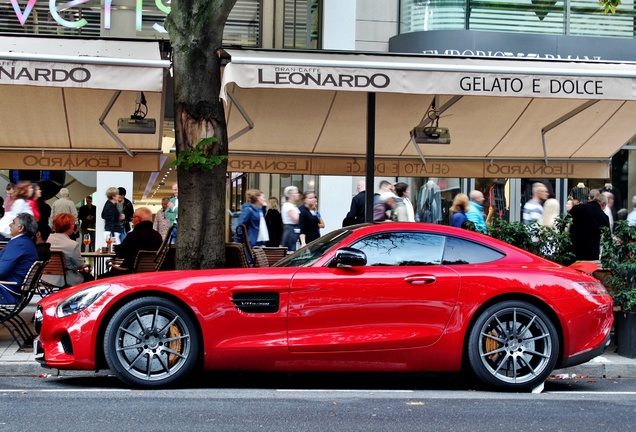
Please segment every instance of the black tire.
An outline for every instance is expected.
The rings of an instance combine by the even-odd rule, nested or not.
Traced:
[[[559,353],[559,340],[556,328],[549,317],[539,308],[525,301],[503,301],[487,308],[475,322],[470,332],[468,343],[468,357],[471,368],[477,379],[491,388],[507,391],[529,391],[543,383],[555,367]]]
[[[120,380],[131,386],[138,388],[158,388],[170,386],[184,379],[194,369],[199,353],[199,338],[195,324],[188,313],[180,306],[169,300],[158,297],[143,297],[131,301],[118,310],[109,322],[105,332],[104,349],[106,360],[110,368]]]

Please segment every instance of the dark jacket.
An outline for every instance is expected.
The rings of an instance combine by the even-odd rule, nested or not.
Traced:
[[[570,228],[571,239],[574,253],[577,260],[599,260],[600,249],[601,227],[609,227],[609,219],[602,209],[599,203],[593,201],[588,203],[574,206],[570,211],[572,218],[572,224]]]
[[[160,234],[154,230],[151,221],[143,221],[135,225],[133,230],[127,235],[120,245],[115,245],[115,253],[118,258],[122,258],[123,261],[120,267],[128,269],[132,271],[137,254],[140,250],[157,251],[161,245],[163,240]]]
[[[300,233],[305,235],[305,245],[320,237],[320,229],[318,225],[320,221],[319,216],[312,214],[310,210],[303,205],[299,207],[300,215],[299,213],[299,219]]]
[[[364,190],[353,197],[351,203],[350,210],[346,216],[350,218],[355,218],[355,224],[365,223],[365,206],[366,194]]]
[[[269,209],[266,213],[265,218],[267,225],[268,229],[269,239],[267,245],[271,247],[279,247],[281,242],[282,232],[283,227],[282,218],[280,211],[273,209]]]
[[[102,211],[101,216],[104,220],[104,229],[106,232],[117,233],[122,233],[122,227],[119,218],[119,212],[116,205],[110,201],[106,201]]]
[[[133,203],[125,197],[123,200],[123,213],[125,217],[121,224],[126,233],[131,230],[131,224],[134,213]]]
[[[93,204],[89,209],[88,205],[84,205],[80,207],[78,214],[78,218],[81,223],[81,228],[84,230],[91,229],[95,228],[96,219],[95,221],[96,215],[96,208]],[[92,219],[88,219],[88,216],[92,216]]]
[[[451,217],[450,224],[451,226],[459,228],[463,228],[463,224],[468,220],[464,211],[460,210],[461,211],[454,212]]]
[[[38,258],[36,247],[32,239],[25,235],[21,235],[12,238],[0,252],[0,280],[10,282],[22,283],[31,266]],[[16,303],[18,302],[20,293],[20,285],[7,287],[16,295]]]

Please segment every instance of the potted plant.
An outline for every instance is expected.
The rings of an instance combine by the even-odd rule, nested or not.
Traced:
[[[555,218],[554,228],[543,226],[538,223],[534,223],[530,225],[526,225],[522,222],[509,222],[500,218],[493,218],[488,232],[490,236],[537,255],[561,264],[567,265],[573,262],[574,256],[571,250],[571,242],[569,233],[566,228],[571,223],[571,217],[567,215]]]
[[[601,265],[607,273],[604,283],[614,300],[615,310],[615,338],[617,346],[617,353],[622,356],[636,358],[636,260],[636,228],[628,226],[627,221],[615,221],[613,236],[605,227],[601,239]]]

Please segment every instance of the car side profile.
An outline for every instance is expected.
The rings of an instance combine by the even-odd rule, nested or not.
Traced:
[[[36,314],[36,351],[43,366],[61,369],[96,370],[110,368],[120,380],[133,387],[150,388],[176,385],[200,366],[207,370],[303,371],[457,372],[467,368],[488,388],[507,391],[527,391],[543,383],[553,369],[580,364],[602,353],[608,341],[613,320],[613,303],[602,284],[589,275],[548,261],[489,237],[470,231],[422,223],[384,223],[352,226],[329,233],[268,268],[194,270],[137,274],[88,283],[47,296],[39,302]]]

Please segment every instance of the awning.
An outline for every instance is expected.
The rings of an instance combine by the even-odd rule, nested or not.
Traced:
[[[0,97],[3,102],[0,107],[0,169],[39,169],[125,171],[158,171],[161,149],[164,102],[164,78],[171,63],[161,58],[158,42],[107,40],[88,40],[72,38],[10,37],[0,36]],[[157,128],[155,134],[117,134],[117,122],[119,118],[130,118],[141,91],[148,106],[147,118],[156,118]]]
[[[429,176],[436,165],[440,177],[562,177],[609,178],[609,159],[636,134],[636,64],[629,63],[433,57],[380,54],[228,50],[231,60],[225,67],[222,87],[228,106],[228,131],[230,138],[230,167],[257,165],[267,165],[267,172],[280,172],[271,168],[290,162],[305,167],[314,174],[353,174],[367,151],[367,93],[376,93],[375,140],[376,175]],[[451,137],[450,145],[419,145],[426,163],[422,161],[408,133],[417,125],[430,125],[430,115],[433,102],[439,114],[439,126],[449,128]],[[393,171],[378,172],[382,163]]]

